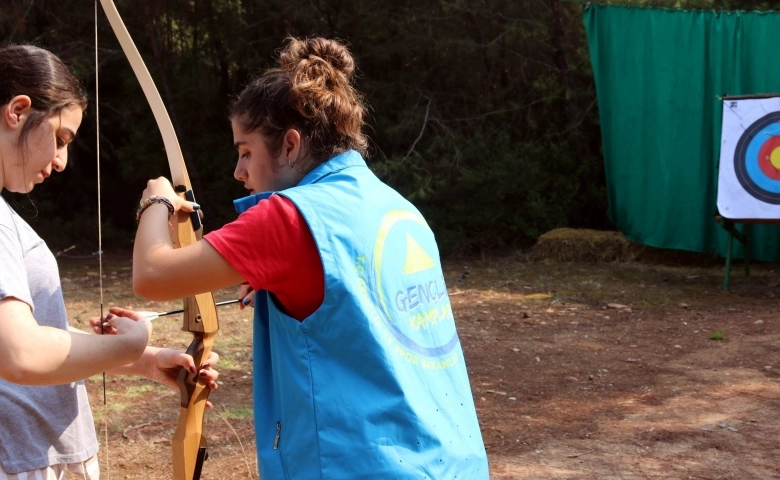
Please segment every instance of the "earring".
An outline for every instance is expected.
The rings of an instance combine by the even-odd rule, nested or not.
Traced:
[[[288,158],[288,166],[293,169],[295,164],[293,160]]]

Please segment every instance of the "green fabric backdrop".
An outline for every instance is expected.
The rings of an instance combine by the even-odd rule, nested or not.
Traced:
[[[603,141],[610,218],[629,239],[649,246],[725,254],[727,234],[715,221],[717,176],[722,109],[721,94],[740,95],[780,92],[780,13],[695,11],[591,5],[584,9],[584,19],[595,80]],[[755,225],[753,229],[752,258],[768,261],[780,261],[780,226]],[[742,255],[741,245],[735,241],[735,255]]]

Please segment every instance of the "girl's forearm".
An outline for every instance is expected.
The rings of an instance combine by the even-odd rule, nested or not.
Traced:
[[[130,363],[124,364],[112,369],[106,371],[107,374],[114,375],[130,375],[141,376],[150,379],[152,379],[151,371],[155,361],[155,355],[162,349],[157,347],[147,346],[141,356],[136,360]]]
[[[125,336],[108,336],[84,335],[83,332],[72,332],[50,327],[41,326],[31,332],[34,337],[25,342],[27,346],[16,350],[11,356],[11,366],[3,377],[12,382],[29,385],[46,385],[70,383],[133,362],[143,353],[143,348],[138,348],[139,342],[129,342]]]

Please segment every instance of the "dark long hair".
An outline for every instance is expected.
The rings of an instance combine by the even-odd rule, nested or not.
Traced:
[[[87,106],[87,98],[80,83],[65,64],[56,56],[50,52],[41,48],[29,45],[7,45],[0,48],[0,105],[5,105],[18,95],[28,95],[31,99],[31,109],[19,135],[18,145],[21,151],[30,131],[47,119],[59,113],[64,109],[76,105],[85,110]]]

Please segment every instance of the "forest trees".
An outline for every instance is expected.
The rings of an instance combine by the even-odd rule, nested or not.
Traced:
[[[608,227],[597,108],[579,3],[567,1],[449,0],[410,1],[344,0],[116,0],[117,6],[156,82],[174,123],[208,226],[216,227],[234,218],[231,200],[244,194],[232,177],[234,156],[226,106],[251,75],[269,66],[285,36],[323,35],[348,41],[359,65],[357,84],[371,106],[367,131],[372,140],[371,166],[379,175],[418,205],[435,231],[445,253],[527,245],[546,230],[561,226]],[[54,247],[80,243],[96,221],[95,11],[92,3],[75,0],[8,0],[0,13],[0,37],[6,42],[31,42],[52,50],[74,67],[89,93],[91,106],[72,151],[70,168],[30,195],[13,199],[16,207],[29,219],[38,210],[42,221],[32,223]],[[145,98],[98,6],[100,148],[105,244],[129,245],[133,230],[132,213],[147,178],[168,174],[161,140]]]

